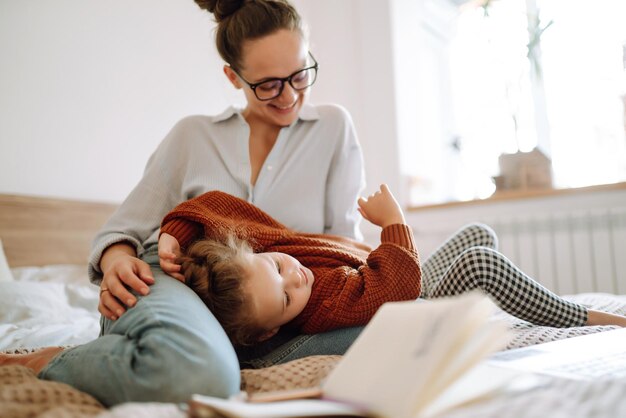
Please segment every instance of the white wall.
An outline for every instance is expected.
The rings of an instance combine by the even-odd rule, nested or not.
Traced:
[[[404,192],[399,169],[399,156],[396,121],[395,80],[393,74],[393,56],[390,5],[393,0],[295,0],[295,4],[308,22],[311,34],[311,48],[320,62],[319,85],[313,90],[312,99],[318,102],[338,102],[349,109],[353,117],[363,149],[367,182],[366,194],[376,190],[381,183],[387,183],[396,194],[400,201],[404,201]],[[367,242],[374,244],[379,240],[380,230],[364,220],[361,228]]]
[[[212,16],[198,8],[192,0],[110,0],[106,2],[90,0],[1,0],[0,5],[0,192],[119,202],[125,197],[140,177],[148,157],[174,123],[185,115],[217,113],[230,103],[243,103],[240,93],[231,88],[222,73],[222,62],[214,48]],[[295,4],[309,23],[313,51],[320,64],[320,76],[311,96],[312,102],[339,102],[351,111],[363,146],[370,189],[382,181],[399,190],[389,15],[389,2],[385,0],[295,0]]]
[[[217,112],[234,97],[222,74],[220,60],[212,51],[212,23],[208,14],[198,9],[193,1],[177,2],[162,0],[114,0],[106,2],[75,0],[3,0],[0,4],[0,54],[2,73],[0,80],[0,139],[2,147],[0,158],[0,192],[18,193],[110,201],[121,201],[139,179],[148,156],[175,122],[187,114]]]

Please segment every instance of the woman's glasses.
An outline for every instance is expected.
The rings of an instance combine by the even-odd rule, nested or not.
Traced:
[[[264,101],[273,99],[281,95],[283,91],[286,82],[288,82],[294,90],[299,91],[303,90],[311,86],[316,80],[319,65],[313,56],[309,51],[309,55],[313,61],[313,65],[297,71],[285,78],[270,78],[254,84],[247,81],[236,71],[237,75],[249,86],[259,100]]]

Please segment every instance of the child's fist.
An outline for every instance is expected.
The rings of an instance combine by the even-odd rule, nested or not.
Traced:
[[[177,258],[181,255],[180,246],[177,239],[171,235],[166,233],[161,233],[158,243],[158,253],[160,265],[164,272],[182,282],[185,283],[185,279],[181,271],[181,265],[176,262]]]
[[[405,223],[404,215],[398,203],[386,184],[381,184],[380,190],[371,195],[366,199],[362,197],[358,199],[359,211],[363,217],[372,223],[383,228],[390,225],[398,223]]]

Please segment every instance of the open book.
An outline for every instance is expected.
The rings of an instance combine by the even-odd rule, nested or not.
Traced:
[[[510,337],[506,325],[490,318],[495,306],[487,297],[476,291],[459,297],[419,302],[391,302],[383,305],[323,383],[321,388],[254,395],[245,400],[225,400],[198,395],[194,395],[189,403],[192,416],[247,417],[368,416],[402,418],[434,415],[456,406],[486,397],[501,388],[520,372],[490,366],[481,361],[491,353],[503,347]]]

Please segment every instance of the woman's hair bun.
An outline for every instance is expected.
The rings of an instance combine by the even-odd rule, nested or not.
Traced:
[[[216,21],[219,22],[225,18],[231,15],[239,9],[244,4],[245,0],[195,0],[199,7],[208,11],[214,14]]]

